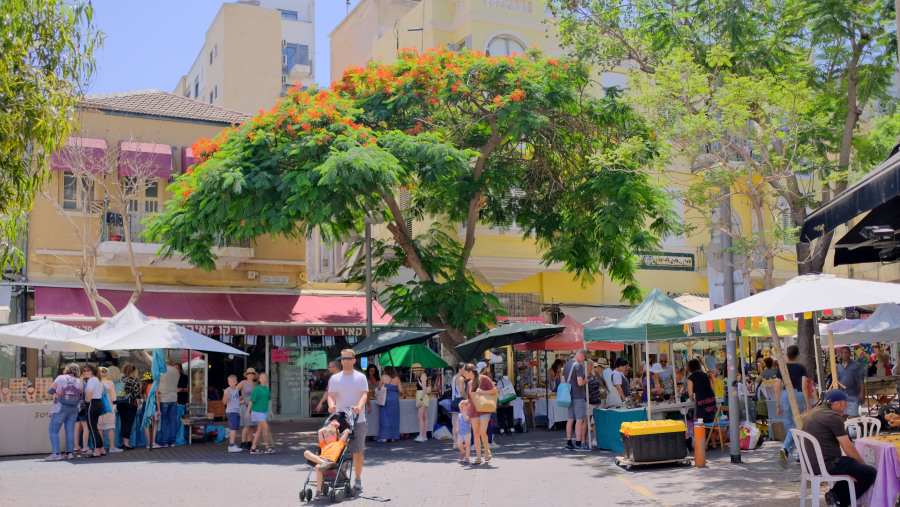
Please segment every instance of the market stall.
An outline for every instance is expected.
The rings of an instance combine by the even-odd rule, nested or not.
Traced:
[[[625,422],[634,422],[647,420],[647,409],[643,407],[630,409],[594,409],[593,413],[596,436],[596,446],[600,449],[604,449],[617,452],[624,452],[623,444],[620,432],[621,425]]]
[[[417,416],[416,400],[413,398],[400,398],[400,415],[399,426],[401,434],[419,433],[419,428]],[[380,425],[380,408],[374,400],[369,400],[369,407],[371,411],[366,413],[367,431],[367,436],[374,437],[378,437]],[[426,410],[428,418],[428,428],[434,428],[437,417],[437,409],[438,405],[437,400],[434,396],[430,396],[431,400]]]
[[[535,417],[542,416],[547,417],[547,425],[548,429],[553,427],[554,424],[558,422],[566,422],[568,415],[568,407],[561,407],[557,404],[555,395],[552,396],[547,398],[538,398],[534,399],[534,406],[533,411]],[[552,409],[548,412],[547,406],[548,406]]]

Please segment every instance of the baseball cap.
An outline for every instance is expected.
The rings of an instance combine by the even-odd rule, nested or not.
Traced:
[[[476,369],[479,373],[480,372],[485,368],[487,367],[487,364],[485,362],[481,361],[476,364]]]
[[[825,395],[825,401],[830,403],[842,401],[847,401],[848,399],[845,393],[839,390],[834,389],[826,392]]]

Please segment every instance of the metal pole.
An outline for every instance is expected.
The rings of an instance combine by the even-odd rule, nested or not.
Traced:
[[[726,323],[727,382],[726,386],[729,411],[730,453],[732,463],[741,463],[739,402],[737,394],[737,369],[738,363],[736,334],[730,318]],[[732,242],[731,234],[732,229],[730,196],[725,196],[720,205],[725,232],[721,232],[721,241],[723,256],[723,269],[724,279],[723,284],[725,305],[735,302],[734,273]]]
[[[374,221],[367,216],[364,221],[365,223],[365,257],[366,295],[366,337],[371,336],[373,332],[372,317],[372,306],[373,302],[372,283],[372,267],[371,244],[371,225]]]

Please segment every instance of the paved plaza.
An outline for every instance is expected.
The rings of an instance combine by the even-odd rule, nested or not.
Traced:
[[[742,465],[732,465],[726,453],[710,450],[707,468],[682,466],[636,469],[630,472],[614,465],[614,453],[601,451],[575,453],[562,450],[565,432],[537,429],[523,435],[498,437],[490,465],[461,466],[449,440],[420,443],[405,441],[389,444],[368,443],[362,497],[343,500],[345,505],[436,506],[526,505],[533,506],[623,505],[718,506],[796,506],[799,498],[799,469],[797,465],[784,472],[775,461],[776,443],[768,443],[756,451],[744,452]],[[72,461],[44,462],[42,455],[0,459],[0,506],[33,506],[106,505],[191,506],[257,505],[276,506],[300,505],[298,494],[308,470],[301,451],[316,444],[312,424],[276,423],[273,430],[281,452],[270,455],[227,453],[225,443],[203,443],[151,451],[140,449],[95,459],[78,458]]]

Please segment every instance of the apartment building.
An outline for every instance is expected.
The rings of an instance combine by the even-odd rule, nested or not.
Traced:
[[[288,88],[297,84],[306,88],[314,84],[314,0],[240,0],[232,3],[224,3],[207,30],[205,41],[191,67],[176,85],[173,93],[201,102],[254,115],[261,109],[269,110]]]

